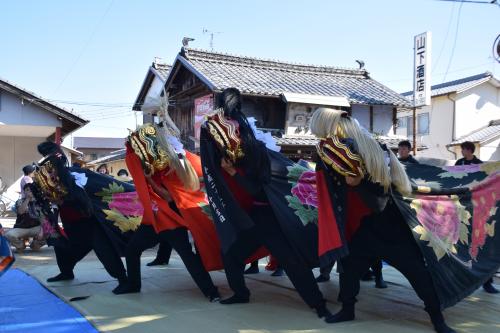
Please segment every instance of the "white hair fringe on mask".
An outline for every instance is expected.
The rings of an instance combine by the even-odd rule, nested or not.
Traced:
[[[362,126],[356,118],[351,118],[358,126],[362,131],[364,135],[365,135],[368,137],[373,138],[373,135],[363,126]],[[390,157],[388,152],[384,150],[384,159],[386,163],[386,164],[390,169]]]
[[[264,143],[268,149],[278,152],[280,151],[281,147],[276,144],[276,141],[269,132],[264,132],[256,127],[255,122],[256,124],[256,119],[253,117],[248,117],[247,120],[255,135],[256,139]]]
[[[177,137],[173,135],[166,135],[166,141],[173,147],[174,151],[178,154],[186,155],[186,151],[184,150],[183,145]]]

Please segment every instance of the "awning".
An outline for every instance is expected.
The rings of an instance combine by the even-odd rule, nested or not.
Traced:
[[[350,104],[346,97],[338,96],[329,96],[315,95],[295,93],[290,93],[286,92],[282,93],[282,97],[286,103],[287,102],[309,104],[331,106],[350,107]]]

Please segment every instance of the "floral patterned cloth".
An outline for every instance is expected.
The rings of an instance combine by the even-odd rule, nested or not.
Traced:
[[[467,296],[489,279],[500,267],[500,228],[497,224],[500,212],[500,161],[475,165],[438,167],[420,164],[407,166],[407,172],[413,184],[414,192],[410,197],[394,196],[396,202],[411,229],[429,267],[439,296],[443,306],[450,306]]]

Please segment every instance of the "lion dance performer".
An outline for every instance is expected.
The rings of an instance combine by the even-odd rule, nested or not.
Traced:
[[[62,236],[55,246],[55,252],[60,274],[50,278],[46,281],[51,282],[74,279],[73,268],[81,260],[92,250],[94,251],[108,273],[119,281],[119,285],[114,290],[124,287],[126,280],[126,272],[120,257],[134,227],[127,226],[120,228],[111,220],[106,218],[106,212],[116,212],[111,208],[121,194],[125,194],[126,200],[129,196],[124,192],[133,192],[133,187],[127,184],[114,181],[111,177],[100,175],[91,171],[73,167],[69,168],[65,155],[57,144],[50,142],[45,142],[38,145],[38,150],[45,158],[40,164],[34,178],[36,186],[41,190],[43,197],[51,203],[57,205],[59,213],[63,226]],[[53,217],[46,207],[47,216],[53,221],[53,227],[57,229],[57,217]],[[140,206],[134,214],[139,216],[142,212]],[[124,224],[133,223],[125,219]]]
[[[395,191],[408,195],[411,191],[411,185],[403,167],[391,151],[381,145],[360,127],[356,120],[350,117],[343,111],[325,108],[319,108],[313,115],[311,122],[311,132],[321,139],[318,148],[319,159],[317,174],[319,205],[320,259],[326,261],[341,257],[340,288],[339,299],[342,303],[342,309],[332,317],[326,320],[333,323],[353,320],[355,316],[355,301],[360,288],[360,278],[377,258],[381,258],[401,272],[409,281],[419,297],[424,301],[425,307],[437,332],[454,332],[446,324],[441,311],[441,305],[429,270],[408,226],[392,198]]]
[[[226,277],[234,295],[221,301],[222,304],[249,303],[250,293],[244,282],[244,263],[246,258],[263,246],[277,259],[301,297],[311,308],[315,309],[319,318],[331,316],[310,268],[318,265],[317,248],[317,226],[312,223],[304,225],[289,207],[285,197],[290,196],[290,185],[287,178],[287,167],[291,167],[295,164],[277,152],[267,148],[272,146],[272,142],[264,143],[256,139],[256,133],[241,110],[241,93],[235,88],[228,88],[219,95],[219,109],[201,126],[200,149],[206,188],[212,214],[221,243]]]
[[[116,293],[126,293],[139,292],[141,288],[140,265],[140,256],[145,249],[153,247],[159,242],[167,242],[179,254],[191,276],[204,295],[212,302],[219,300],[219,293],[207,270],[221,269],[220,249],[214,227],[209,215],[203,208],[207,203],[205,194],[200,190],[201,165],[199,157],[185,150],[178,139],[179,131],[167,115],[161,111],[161,124],[144,124],[128,136],[127,144],[126,163],[133,179],[140,199],[144,207],[144,214],[140,226],[126,250],[126,259],[129,284]],[[191,233],[197,250],[193,253],[188,234],[188,229]]]

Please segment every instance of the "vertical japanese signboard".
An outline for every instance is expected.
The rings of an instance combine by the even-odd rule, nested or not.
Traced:
[[[196,140],[199,140],[200,136],[200,129],[206,115],[207,115],[213,111],[213,95],[209,94],[211,95],[207,95],[194,99],[194,135]]]
[[[414,37],[414,70],[413,74],[414,86],[414,107],[426,106],[431,104],[431,38],[432,40],[431,32],[425,32]]]

